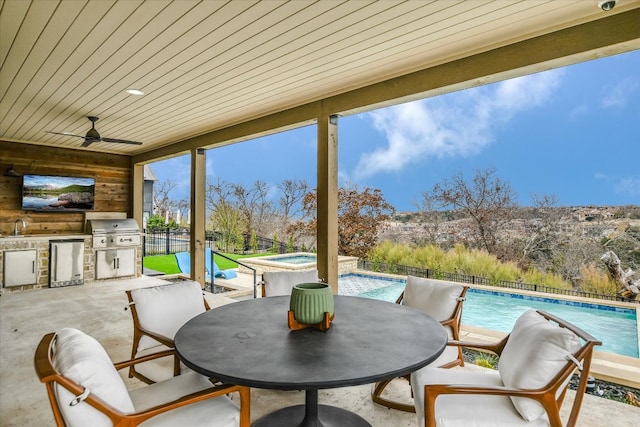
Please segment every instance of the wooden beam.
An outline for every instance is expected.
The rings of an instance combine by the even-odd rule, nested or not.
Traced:
[[[317,228],[317,262],[320,278],[331,285],[334,294],[338,294],[338,124],[338,116],[323,116],[318,118],[317,133]]]
[[[205,262],[204,258],[205,250],[205,232],[206,220],[205,195],[206,173],[206,150],[199,148],[191,149],[191,217],[190,232],[191,238],[190,245],[191,279],[198,282],[204,289],[205,281]]]
[[[131,183],[132,190],[131,191],[132,198],[131,205],[131,212],[129,216],[133,217],[137,222],[140,229],[142,230],[143,226],[143,204],[144,196],[143,198],[144,180],[144,165],[140,164],[132,164]]]

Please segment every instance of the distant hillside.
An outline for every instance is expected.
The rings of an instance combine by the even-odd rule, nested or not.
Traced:
[[[25,186],[23,190],[24,195],[30,196],[51,195],[58,195],[66,193],[74,193],[85,192],[94,193],[94,185],[82,185],[74,184],[67,186],[63,187],[55,188],[49,185],[39,186]]]

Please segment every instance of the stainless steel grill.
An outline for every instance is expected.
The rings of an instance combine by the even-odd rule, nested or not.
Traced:
[[[141,245],[141,234],[136,220],[132,218],[126,219],[97,219],[87,221],[87,233],[93,236],[92,248],[130,247]]]

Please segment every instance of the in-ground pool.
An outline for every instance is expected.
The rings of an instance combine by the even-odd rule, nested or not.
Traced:
[[[639,358],[638,341],[638,322],[635,309],[624,308],[600,304],[571,301],[497,291],[470,288],[467,293],[461,323],[477,327],[509,333],[520,314],[529,309],[542,309],[558,316],[580,327],[604,343],[595,350]],[[404,289],[406,280],[361,274],[348,274],[339,276],[339,293],[345,295],[355,295],[395,302]]]

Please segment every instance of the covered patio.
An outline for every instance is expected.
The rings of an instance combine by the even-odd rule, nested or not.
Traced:
[[[215,148],[313,123],[317,128],[317,250],[319,275],[329,283],[337,283],[338,122],[339,117],[626,52],[640,48],[640,0],[627,0],[602,10],[596,1],[528,2],[505,1],[461,2],[388,1],[326,2],[247,1],[243,2],[148,1],[97,1],[29,2],[9,0],[2,4],[2,115],[0,119],[0,164],[21,173],[95,175],[97,179],[96,212],[123,211],[143,226],[143,165],[187,153],[191,154],[191,271],[196,282],[204,283],[204,259],[206,154],[215,156]],[[0,217],[0,234],[10,234],[13,220],[26,219],[28,234],[81,234],[85,219],[80,215],[31,215],[21,209],[19,179],[0,177],[0,191],[5,197]],[[103,118],[96,125],[108,140],[83,137],[88,127],[87,116]],[[130,89],[145,92],[143,96],[128,94]],[[113,143],[115,138],[135,143]]]
[[[187,153],[191,155],[191,278],[204,285],[206,155],[216,156],[215,148],[301,126],[317,126],[317,263],[320,277],[337,287],[338,265],[337,225],[338,163],[337,153],[339,117],[608,56],[640,49],[640,0],[619,1],[615,8],[604,12],[595,1],[486,1],[478,2],[278,1],[206,2],[186,1],[32,1],[6,0],[0,3],[0,169],[14,172],[0,177],[0,235],[12,235],[15,221],[25,221],[26,233],[37,236],[76,237],[85,233],[85,213],[36,213],[22,209],[20,173],[96,177],[95,214],[121,213],[143,225],[143,180],[145,164]],[[48,247],[35,248],[40,267],[37,282],[22,289],[2,289],[0,301],[0,424],[8,426],[53,425],[46,395],[33,370],[33,353],[40,337],[61,327],[77,327],[99,339],[115,362],[129,357],[132,331],[124,290],[161,283],[161,279],[144,277],[139,259],[135,276],[120,280],[96,280],[93,262],[85,262],[85,284],[49,289]],[[416,426],[415,416],[375,406],[369,398],[369,386],[323,391],[319,400],[346,407],[378,426]],[[587,395],[579,425],[633,425],[639,417],[639,409]],[[303,398],[301,393],[256,390],[252,397],[252,419]],[[97,124],[103,138],[86,138],[89,116],[102,118]],[[208,294],[212,306],[233,303],[233,299]],[[147,93],[142,98],[126,94],[126,89],[141,89]],[[143,144],[113,143],[105,139],[122,139]]]
[[[95,337],[105,348],[114,362],[129,359],[133,332],[131,314],[124,308],[128,305],[124,290],[166,283],[163,279],[144,276],[136,279],[100,283],[90,287],[86,286],[39,290],[5,294],[0,299],[0,310],[3,314],[0,330],[0,370],[2,410],[0,414],[0,424],[4,426],[53,426],[54,424],[44,385],[39,382],[33,371],[33,358],[36,344],[44,334],[65,327],[75,327]],[[362,386],[323,390],[319,394],[320,403],[344,408],[354,412],[367,420],[375,427],[416,427],[416,415],[386,408],[373,403],[370,398],[371,384]],[[577,425],[587,427],[598,427],[606,425],[629,426],[635,425],[640,415],[640,408],[590,395],[586,395]],[[252,421],[277,409],[304,402],[304,392],[278,391],[252,389],[251,408]],[[212,307],[234,303],[236,299],[206,292],[205,297]],[[562,413],[565,421],[573,398],[573,392],[569,391]],[[128,387],[134,388],[143,384],[136,380],[126,378],[126,369],[123,375]]]

